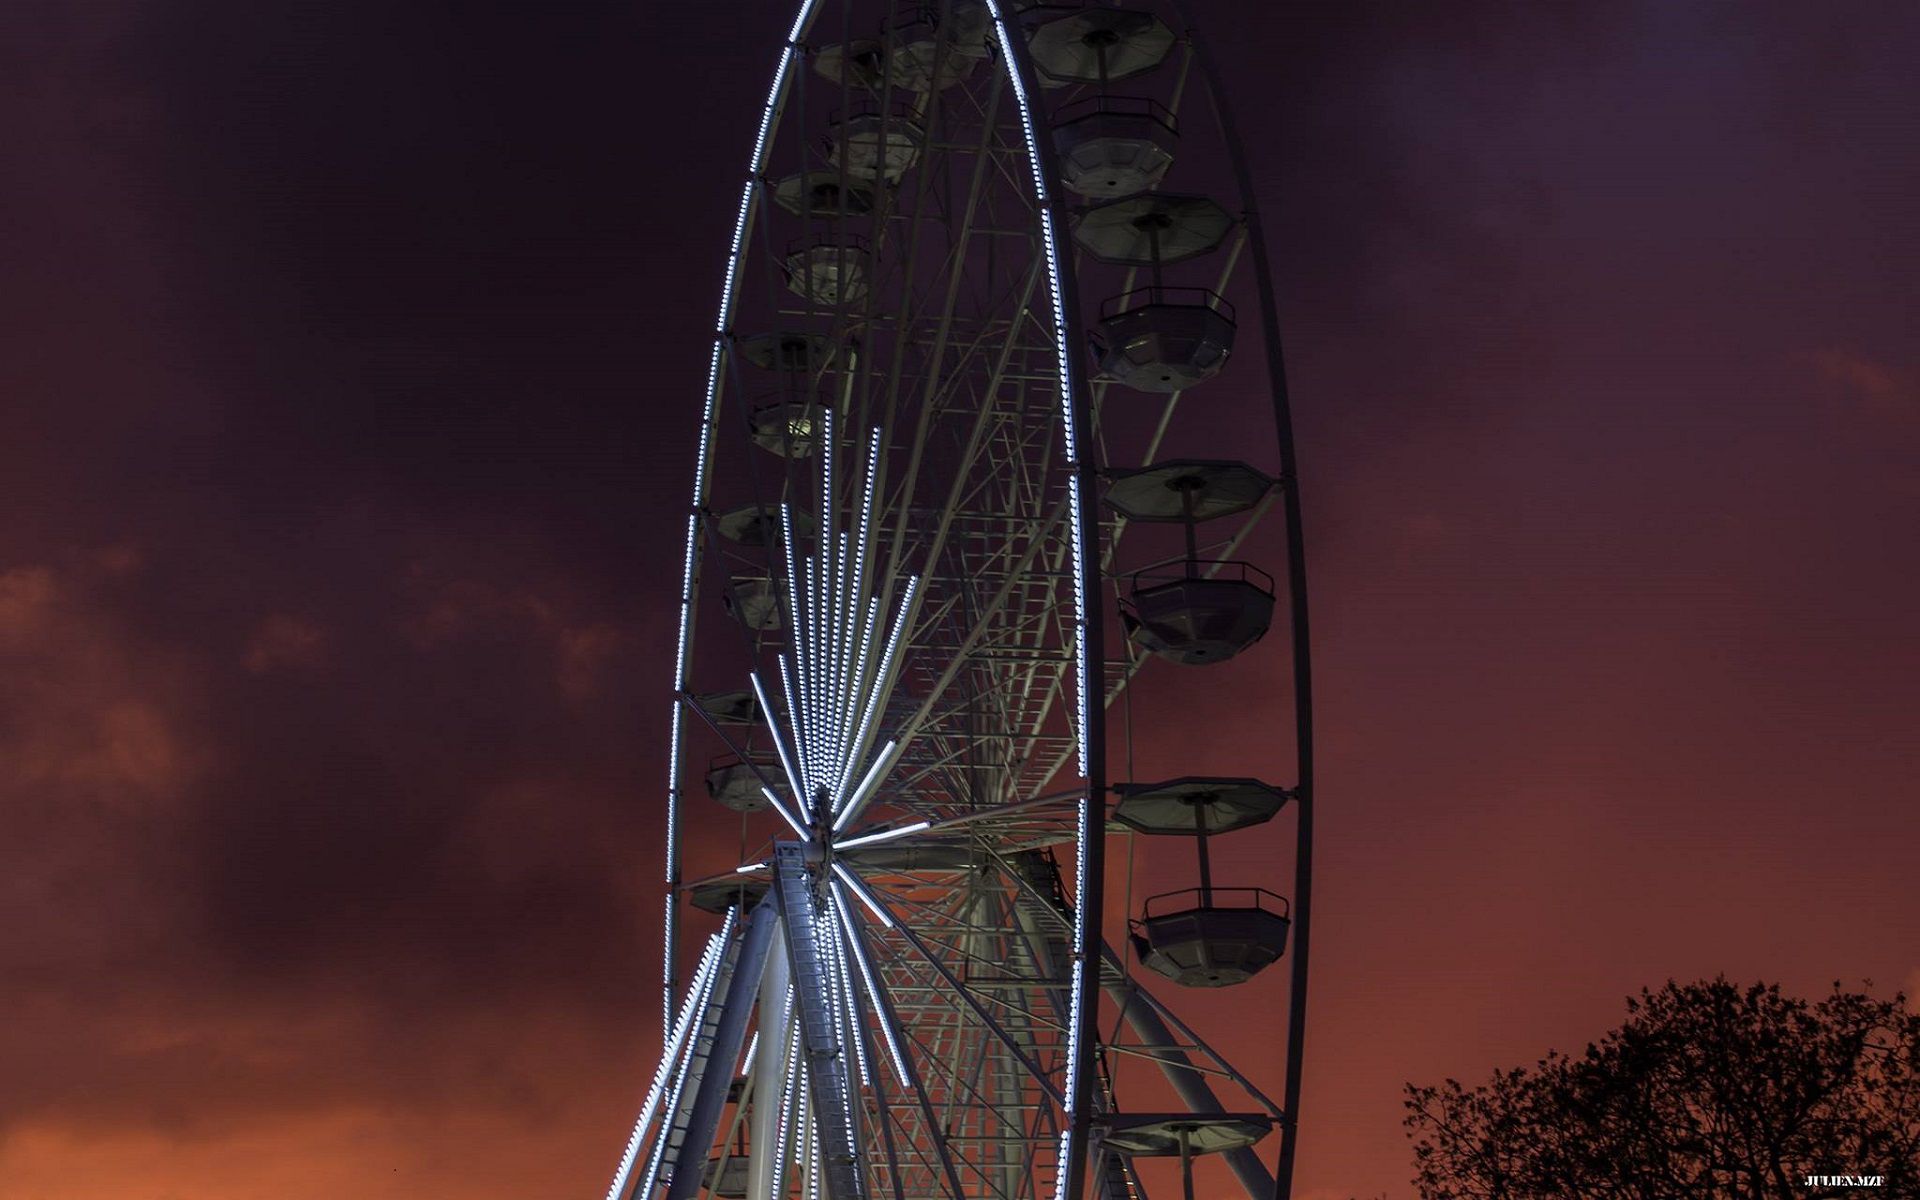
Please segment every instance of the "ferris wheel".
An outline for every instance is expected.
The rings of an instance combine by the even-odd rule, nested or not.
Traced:
[[[610,1200],[1135,1200],[1214,1174],[1255,1200],[1290,1194],[1305,1012],[1312,761],[1304,568],[1290,426],[1272,286],[1244,158],[1185,6],[803,0],[779,49],[726,256],[686,526],[668,737],[663,1053],[607,1194]],[[1242,654],[1270,659],[1258,675],[1293,777],[1272,781],[1223,772],[1196,740],[1176,771],[1135,778],[1134,694],[1173,697]],[[1141,861],[1190,885],[1132,901]],[[1261,1037],[1208,1029],[1229,994]],[[1278,555],[1281,582],[1239,554],[1261,545]]]

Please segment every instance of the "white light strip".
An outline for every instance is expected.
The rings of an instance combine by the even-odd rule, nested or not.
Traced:
[[[814,773],[816,782],[827,778],[831,712],[831,624],[827,615],[832,597],[832,550],[836,523],[834,478],[837,440],[832,409],[822,412],[821,487],[818,537],[810,571],[809,629],[803,673],[810,681],[809,730],[814,759],[818,766]]]
[[[868,600],[865,619],[861,627],[859,648],[854,674],[857,688],[871,688],[877,686],[877,681],[869,681],[867,666],[880,612],[880,597],[876,595]],[[851,755],[842,761],[841,770],[834,783],[834,792],[836,804],[841,802],[857,764]]]
[[[688,1044],[674,1077],[665,1105],[665,1118],[669,1127],[678,1112],[692,1064],[695,1044]],[[634,1194],[641,1200],[650,1197],[658,1179],[668,1145],[668,1128],[664,1127],[655,1139],[644,1181]],[[717,959],[715,969],[709,970],[702,983],[698,1002],[694,1010],[690,1032],[699,1029],[704,1022],[718,976]],[[730,909],[722,934],[731,930],[736,909]]]
[[[666,856],[666,881],[670,884],[676,881],[679,861],[679,839],[681,776],[682,715],[677,697],[670,718],[670,749],[668,775],[668,810]],[[679,690],[676,684],[676,697]]]
[[[804,632],[800,623],[803,617],[795,560],[795,539],[790,505],[783,502],[780,508],[783,532],[783,556],[786,564],[790,622],[792,629],[792,652],[797,655],[801,653]],[[792,731],[796,757],[802,772],[795,795],[808,796],[810,781],[805,774],[804,734],[803,724],[792,681],[788,676],[788,655],[779,655],[787,704],[787,717]]]
[[[712,936],[698,965],[677,1019],[673,1023],[649,1092],[626,1146],[622,1160],[607,1194],[607,1200],[619,1200],[637,1159],[640,1145],[653,1120],[664,1091],[669,1073],[679,1058],[692,1025],[695,1011],[709,986],[719,958],[734,922],[734,910],[729,910],[721,931]]]
[[[878,844],[904,837],[931,828],[931,822],[923,820],[903,827],[878,832],[835,842],[834,847],[837,852],[863,846]]]
[[[891,690],[893,663],[899,640],[904,632],[920,580],[920,576],[908,576],[898,612],[865,706],[860,726],[847,762],[847,768],[840,777],[842,791],[852,774],[851,766],[865,750],[871,735],[873,722],[883,697]],[[844,797],[836,799],[836,812],[845,802]]]
[[[784,1198],[787,1194],[786,1185],[790,1152],[789,1142],[798,1114],[794,1112],[798,1073],[798,1050],[799,1024],[790,1020],[788,1028],[785,1068],[772,1167],[769,1195]],[[792,987],[788,986],[786,1010],[791,1014],[792,1002]]]
[[[1020,113],[1039,214],[1054,319],[1057,366],[1061,381],[1060,396],[1070,504],[1076,616],[1077,679],[1079,766],[1083,778],[1087,772],[1089,703],[1084,666],[1087,660],[1083,546],[1081,542],[1082,498],[1078,484],[1079,457],[1074,403],[1073,358],[1068,345],[1068,323],[1055,217],[1043,170],[1033,108],[1018,65],[1022,60],[1016,53],[1013,38],[999,0],[987,0]]]
[[[842,863],[835,861],[832,866],[834,874],[849,887],[862,902],[886,928],[891,929],[895,927],[895,921],[884,906],[863,881]]]
[[[822,572],[817,555],[801,562],[803,592],[807,598],[808,635],[803,652],[796,651],[796,666],[800,673],[807,734],[804,756],[811,786],[825,778],[826,765],[821,756],[823,737],[819,726],[825,710],[817,648],[821,623],[819,616]]]
[[[769,788],[762,784],[761,790],[763,795],[772,807],[803,841],[809,837],[809,831],[795,815],[791,813],[783,801]]]
[[[771,870],[771,864],[766,862],[743,864],[735,869],[735,874],[751,874]]]
[[[762,111],[725,265],[703,404],[682,571],[674,677],[675,702],[669,741],[668,831],[665,858],[665,881],[671,887],[678,880],[678,788],[682,747],[678,695],[685,690],[697,551],[697,514],[706,497],[714,424],[718,405],[725,338],[738,279],[744,265],[743,249],[753,209],[751,197],[764,170],[768,146],[792,69],[800,54],[799,38],[812,19],[817,0],[801,0],[775,70]],[[671,981],[674,961],[673,925],[670,895],[668,929],[663,952],[663,978]],[[665,989],[664,1008],[671,1009],[670,986]]]
[[[804,751],[803,730],[800,719],[793,678],[788,655],[782,654],[778,659],[782,683],[787,703],[787,713],[794,745],[798,775],[798,795],[805,796],[809,792],[811,782],[807,772],[807,764]]]
[[[642,1140],[657,1107],[671,1064],[676,1060],[699,989],[699,978],[697,975],[677,1018],[673,1023],[661,1060],[642,1108],[628,1139],[622,1159],[607,1194],[607,1200],[617,1200],[633,1167]]]
[[[847,613],[848,587],[847,566],[848,534],[843,531],[836,534],[836,594],[833,607],[834,632],[830,642],[833,703],[829,726],[832,746],[830,756],[833,761],[844,761],[846,746],[845,713],[852,708],[846,661],[851,645],[852,622]]]
[[[889,740],[875,758],[868,772],[855,792],[842,809],[833,826],[833,830],[836,834],[855,819],[877,792],[879,783],[891,769],[900,753],[900,748],[896,742]]]
[[[848,625],[847,657],[848,685],[840,732],[843,746],[848,745],[853,733],[854,699],[866,683],[864,675],[871,632],[870,623],[863,629],[861,623],[862,610],[861,599],[866,594],[871,536],[870,525],[883,437],[881,427],[875,426],[870,430],[866,471],[862,487],[861,507],[854,533],[855,576],[844,618]]]
[[[852,973],[848,963],[846,937],[837,914],[841,901],[839,889],[831,889],[826,897],[826,903],[837,915],[828,919],[827,926],[833,940],[833,960],[834,971],[847,1018],[846,1024],[847,1036],[854,1046],[862,1085],[870,1092],[872,1084],[865,1043],[865,1026],[851,977]]]
[[[845,901],[844,891],[835,880],[833,886],[836,897],[835,910],[844,929],[860,970],[861,977],[873,1006],[887,1045],[896,1076],[903,1088],[911,1087],[911,1082],[904,1066],[905,1058],[887,1007],[882,1001],[876,976],[861,938],[852,924],[852,913]]]
[[[767,698],[766,693],[757,671],[749,674],[752,686],[790,786],[801,804],[803,813],[810,822],[812,817],[801,780]]]
[[[739,1066],[739,1077],[743,1078],[748,1075],[757,1049],[760,1036],[760,1030],[756,1029],[749,1042]]]
[[[662,996],[663,1037],[670,1028],[673,1009],[672,982],[677,949],[675,900],[677,889],[671,889],[663,896],[663,963]]]
[[[838,1039],[853,1042],[862,1084],[870,1088],[870,1080],[857,1022],[858,1007],[852,1002],[847,973],[845,951],[838,923],[830,914],[823,924],[827,950],[825,961],[829,1006]],[[848,1121],[849,1149],[857,1155],[857,1147],[853,1142],[852,1122]],[[831,893],[823,898],[829,909],[836,903]]]
[[[1083,779],[1089,774],[1090,759],[1089,735],[1091,706],[1097,699],[1089,695],[1088,599],[1084,585],[1087,564],[1082,538],[1084,515],[1080,481],[1074,360],[1068,345],[1069,325],[1054,209],[1048,191],[1034,110],[1023,79],[1021,49],[1016,44],[1000,0],[986,0],[1019,109],[1037,203],[1053,311],[1071,527],[1075,624],[1078,767]],[[1081,970],[1092,940],[1085,903],[1076,903],[1074,918],[1074,970],[1063,1108],[1065,1118],[1056,1165],[1055,1200],[1065,1200],[1073,1164],[1076,1097],[1082,1088],[1078,1034],[1084,1015],[1081,1002],[1084,980]],[[1092,819],[1086,797],[1082,796],[1079,809],[1076,893],[1083,895],[1087,885],[1086,854]]]
[[[808,1122],[808,1151],[807,1196],[808,1200],[819,1200],[821,1179],[823,1172],[823,1165],[820,1150],[818,1120]]]

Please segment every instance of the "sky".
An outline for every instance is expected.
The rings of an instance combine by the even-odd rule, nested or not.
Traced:
[[[0,1200],[598,1196],[657,1053],[656,901],[670,574],[726,228],[782,15],[780,5],[19,2],[0,15],[0,239]],[[1196,4],[1243,115],[1282,294],[1312,560],[1322,754],[1313,995],[1299,1175],[1303,1200],[1410,1195],[1400,1085],[1487,1074],[1600,1036],[1639,987],[1700,975],[1920,991],[1920,299],[1920,9],[1902,3]],[[1155,719],[1157,746],[1205,731],[1226,756],[1257,763],[1273,735],[1255,664],[1229,665],[1215,701]]]

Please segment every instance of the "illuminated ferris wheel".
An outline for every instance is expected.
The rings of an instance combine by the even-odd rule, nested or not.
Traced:
[[[1305,597],[1291,438],[1272,290],[1244,161],[1206,59],[1181,6],[802,0],[777,59],[728,250],[688,514],[672,700],[667,828],[664,1053],[608,1192],[609,1200],[1135,1200],[1215,1174],[1256,1200],[1290,1193],[1304,1016],[1311,774]],[[1134,693],[1178,696],[1242,653],[1268,657],[1256,706],[1282,713],[1270,736],[1295,773],[1271,782],[1221,773],[1196,741],[1177,772],[1135,779]],[[1257,1062],[1236,1062],[1209,1027],[1227,995],[1264,1030]],[[1222,846],[1261,849],[1255,877],[1212,878]],[[1138,861],[1191,884],[1131,903]],[[1280,582],[1238,554],[1261,544],[1283,559]]]

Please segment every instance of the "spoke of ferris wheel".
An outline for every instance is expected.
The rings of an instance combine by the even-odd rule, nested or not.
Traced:
[[[1277,1118],[1284,1119],[1284,1112],[1247,1077],[1135,977],[1125,971],[1120,958],[1112,948],[1103,941],[1101,947],[1103,961],[1113,970],[1115,977],[1110,982],[1103,979],[1103,985],[1116,1004],[1129,1003],[1136,997],[1186,1041],[1188,1046],[1206,1056],[1222,1074],[1242,1088],[1256,1102]],[[1176,1062],[1175,1065],[1198,1071],[1192,1064]]]
[[[781,653],[777,659],[787,706],[786,711],[790,729],[797,775],[793,782],[797,796],[811,819],[811,765],[806,757],[805,731],[807,726],[804,713],[798,703],[789,656]],[[770,726],[777,722],[770,710],[764,716]]]
[[[783,769],[796,800],[803,806],[802,811],[811,819],[810,807],[807,802],[807,792],[779,724],[772,716],[773,710],[768,702],[766,692],[758,672],[749,673],[753,690]],[[783,658],[782,667],[785,675]]]
[[[874,606],[860,603],[866,592],[873,490],[878,471],[882,437],[881,429],[870,430],[866,468],[863,478],[861,500],[852,535],[852,576],[844,590],[836,623],[839,630],[839,651],[836,657],[839,665],[841,682],[835,725],[838,748],[843,758],[847,752],[848,726],[853,696],[864,683],[864,668],[872,632],[870,619],[864,629],[860,627],[863,607],[871,611]],[[842,556],[844,561],[847,544],[842,534]]]
[[[974,1105],[983,1121],[991,1121],[1018,1134],[1020,1127],[1017,1119],[1019,1106],[1006,1104],[982,1093],[976,1081],[968,1079],[961,1074],[951,1054],[929,1053],[923,1056],[937,1082],[945,1085],[950,1104]],[[983,1069],[988,1055],[980,1054],[975,1063],[976,1070]],[[965,1135],[948,1134],[950,1140],[961,1140]],[[950,1113],[942,1123],[943,1127],[950,1123]],[[969,1135],[975,1140],[981,1140],[983,1134]]]
[[[880,781],[886,777],[897,760],[902,749],[899,742],[889,740],[874,757],[868,772],[852,795],[844,802],[833,822],[832,830],[836,835],[857,818],[877,792]]]
[[[847,900],[843,884],[836,878],[829,887],[835,898],[834,908],[868,996],[874,1007],[897,1079],[912,1092],[925,1124],[925,1132],[945,1173],[953,1200],[961,1200],[966,1193],[951,1160],[942,1126],[936,1119],[930,1099],[912,1058],[907,1055],[902,1044],[903,1026],[875,972],[862,930]]]
[[[863,1088],[871,1092],[874,1085],[874,1077],[869,1065],[864,1033],[866,1028],[859,999],[854,988],[848,948],[845,944],[841,920],[837,913],[838,894],[830,889],[824,898],[831,915],[823,922],[830,949],[829,963],[833,977],[832,984],[836,1006],[841,1014],[843,1042],[852,1042]]]
[[[919,708],[902,726],[899,733],[901,740],[910,740],[925,724],[929,715],[967,663],[972,652],[993,627],[993,617],[1002,610],[1044,543],[1044,537],[1037,536],[1031,540],[1021,561],[1008,575],[981,615],[977,618],[962,643],[950,655],[941,675],[926,692]],[[1063,497],[1046,520],[1046,527],[1052,529],[1064,520],[1068,508]]]
[[[820,723],[810,731],[810,787],[827,778],[826,745],[831,735],[827,725],[831,711],[825,667],[829,654],[826,646],[831,632],[822,617],[831,581],[831,551],[837,527],[835,473],[838,445],[835,415],[829,408],[822,413],[823,426],[820,447],[821,475],[816,549],[810,559],[803,562],[803,580],[808,592],[805,641],[796,643],[797,664],[803,677],[803,690],[807,698],[809,724]]]
[[[809,780],[805,772],[807,765],[804,755],[806,736],[804,715],[798,703],[788,654],[781,654],[778,658],[798,772],[790,768],[796,795],[804,805],[809,803]],[[795,558],[795,542],[791,505],[782,502],[780,509],[782,524],[782,551],[785,562],[790,627],[794,652],[798,654],[804,635],[801,625],[804,613],[801,604]],[[762,700],[764,720],[771,726],[775,724],[773,712]]]
[[[891,694],[898,665],[897,653],[899,642],[907,628],[920,580],[918,576],[909,575],[895,620],[866,696],[866,703],[841,766],[833,791],[833,809],[838,813],[847,802],[847,789],[857,766],[872,742],[874,720],[884,701]],[[877,784],[879,776],[875,775],[862,785],[863,791],[871,784]]]
[[[1002,1043],[1045,1093],[1056,1103],[1061,1102],[1061,1094],[1053,1080],[1024,1050],[1006,1029],[936,955],[909,925],[897,922],[889,926],[890,931],[904,938],[920,955],[994,1036]],[[835,863],[836,873],[842,880],[857,884],[861,890],[867,886],[840,863]]]
[[[974,169],[954,240],[955,254],[964,254],[985,188],[989,167],[998,161],[998,156],[987,151],[997,125],[990,116],[980,123],[982,141],[975,154]],[[927,561],[934,563],[942,555],[959,491],[973,471],[969,468],[980,445],[993,405],[982,403],[958,470],[942,518],[931,537]],[[947,291],[931,342],[931,361],[938,362],[950,336],[965,271],[949,271]],[[932,414],[941,408],[934,400],[941,372],[928,371],[926,389],[916,405],[922,417],[915,434],[914,457],[909,468],[909,480],[915,474]],[[1018,338],[1018,322],[1009,322],[1007,335],[985,395],[995,395]],[[1040,276],[1040,256],[1035,254],[1022,282],[1009,295],[1017,311],[1024,309]],[[895,558],[904,547],[906,526],[904,505],[894,534]],[[997,111],[1003,84],[996,76],[987,112]],[[1025,199],[1025,190],[1015,189],[1015,194]]]
[[[896,923],[886,907],[864,882],[843,863],[836,861],[832,866],[833,873],[865,906],[882,925],[889,929],[895,928]]]
[[[682,691],[679,695],[679,701],[682,706],[693,709],[707,725],[709,729],[721,742],[727,753],[733,756],[739,763],[753,774],[758,784],[764,788],[770,788],[774,781],[747,752],[746,748],[735,742],[718,720],[690,692]]]
[[[793,749],[776,729],[775,742],[800,808],[800,824],[814,821],[814,792],[825,790],[831,811],[839,811],[847,800],[847,790],[869,747],[874,720],[893,684],[899,642],[905,630],[919,579],[909,576],[906,593],[876,670],[867,674],[878,617],[878,597],[868,601],[863,622],[861,602],[869,573],[866,548],[870,541],[873,484],[878,471],[881,430],[872,430],[860,514],[853,535],[837,531],[832,413],[823,418],[821,534],[815,555],[795,560],[791,507],[781,506],[790,607],[793,611],[791,652],[779,658]],[[861,787],[868,793],[884,774],[884,763],[874,763]],[[766,709],[765,684],[753,674],[754,692]],[[781,809],[790,824],[796,824],[792,815]]]

